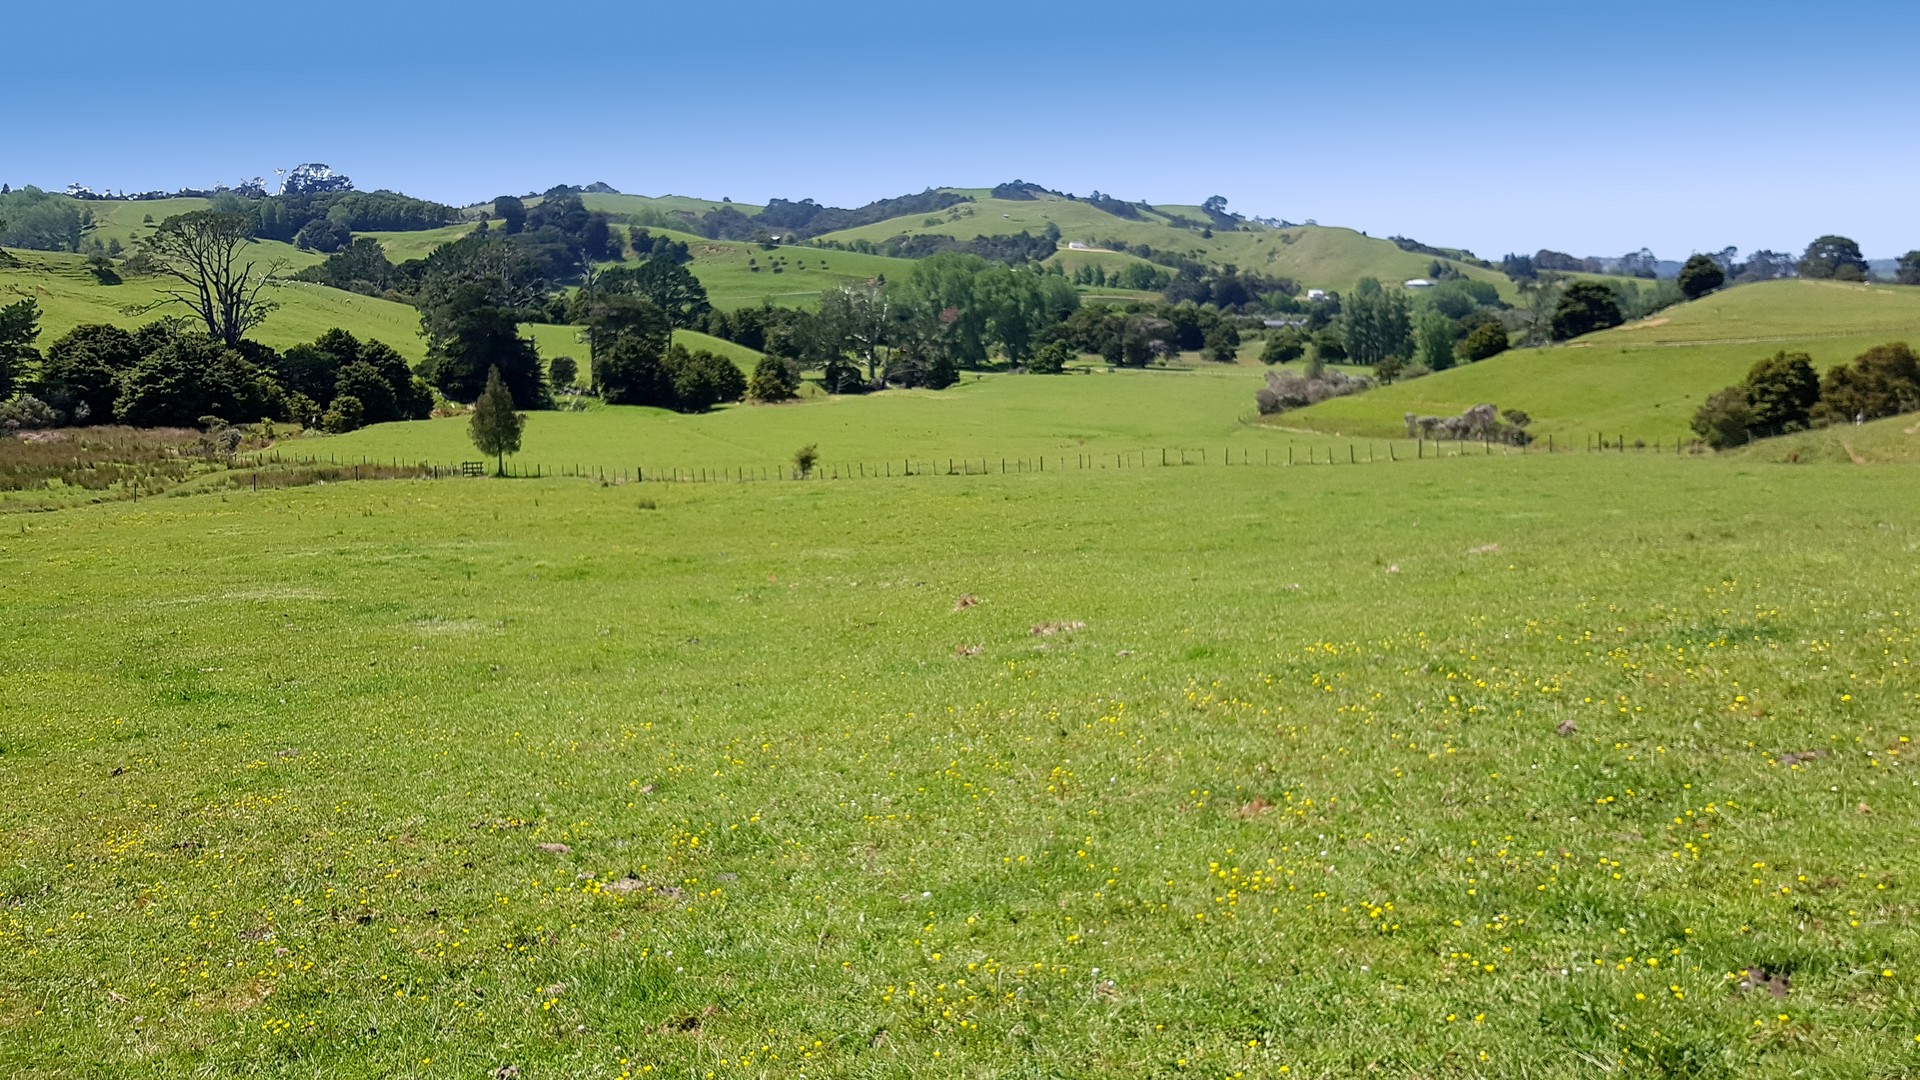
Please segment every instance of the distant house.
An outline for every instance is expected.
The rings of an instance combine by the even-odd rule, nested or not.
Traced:
[[[1086,243],[1075,241],[1069,241],[1067,245],[1069,251],[1086,251],[1091,250]]]
[[[1307,301],[1324,301],[1329,298],[1328,294],[1325,290],[1319,289],[1308,289],[1306,296]]]
[[[1408,280],[1404,282],[1404,287],[1408,289],[1423,289],[1433,287],[1435,283],[1431,280],[1423,278],[1417,278]]]
[[[1295,317],[1293,318],[1265,319],[1262,324],[1269,329],[1274,329],[1290,327],[1297,328],[1304,327],[1307,323],[1307,319],[1303,317]]]

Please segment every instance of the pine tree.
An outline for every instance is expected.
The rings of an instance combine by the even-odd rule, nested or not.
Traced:
[[[496,455],[497,475],[504,475],[504,454],[520,451],[525,416],[514,410],[514,400],[497,367],[491,367],[489,371],[485,387],[474,407],[470,423],[470,432],[473,443],[482,454]]]

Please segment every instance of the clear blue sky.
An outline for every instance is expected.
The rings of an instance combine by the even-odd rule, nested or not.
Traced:
[[[1723,247],[1796,249],[1823,231],[1853,235],[1873,258],[1920,248],[1920,138],[1908,79],[1920,30],[1920,3],[1867,0],[1837,3],[1701,0],[1648,4],[1282,0],[1189,5],[985,0],[971,4],[687,2],[460,3],[158,4],[108,0],[88,6],[27,3],[9,14],[0,92],[8,104],[0,180],[58,188],[71,181],[128,190],[228,183],[305,161],[327,161],[364,188],[387,187],[458,203],[600,179],[633,193],[806,198],[845,206],[937,185],[984,186],[1018,177],[1063,190],[1187,204],[1224,194],[1236,210],[1471,247],[1484,256],[1542,247],[1609,255],[1648,245],[1664,258]]]

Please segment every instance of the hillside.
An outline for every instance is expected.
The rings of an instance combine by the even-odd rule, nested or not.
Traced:
[[[820,236],[818,242],[881,242],[903,235],[942,235],[961,240],[1026,231],[1039,236],[1050,224],[1060,228],[1062,246],[1075,242],[1102,249],[1117,240],[1218,265],[1232,263],[1245,270],[1291,278],[1306,286],[1347,292],[1361,278],[1371,276],[1390,283],[1428,275],[1434,256],[1406,252],[1389,240],[1368,237],[1354,230],[1315,226],[1276,229],[1249,222],[1234,231],[1214,231],[1211,237],[1175,222],[1205,220],[1199,208],[1160,207],[1136,220],[1123,219],[1084,202],[1045,197],[1030,201],[986,198],[953,207],[937,215],[895,219]],[[1468,276],[1489,282],[1510,298],[1517,290],[1503,274],[1447,259]]]
[[[1665,311],[1659,316],[1548,348],[1513,350],[1485,361],[1321,404],[1274,420],[1282,425],[1373,437],[1404,434],[1403,414],[1450,416],[1483,401],[1530,413],[1537,433],[1579,440],[1592,433],[1650,441],[1692,437],[1688,419],[1705,396],[1744,377],[1754,362],[1779,350],[1806,351],[1820,370],[1848,360],[1873,345],[1892,340],[1920,340],[1920,289],[1801,280],[1785,280],[1736,287]]]
[[[32,297],[40,306],[42,346],[82,323],[111,323],[131,327],[162,316],[161,312],[145,315],[128,313],[160,298],[160,278],[128,277],[119,284],[102,284],[88,268],[83,256],[34,252],[12,252],[21,265],[0,268],[0,303]],[[275,348],[313,339],[329,328],[341,327],[357,335],[385,341],[413,361],[424,356],[424,344],[418,337],[419,314],[408,305],[301,282],[284,282],[270,293],[280,306],[252,336]],[[175,307],[164,314],[185,313]],[[261,244],[264,249],[288,246]]]

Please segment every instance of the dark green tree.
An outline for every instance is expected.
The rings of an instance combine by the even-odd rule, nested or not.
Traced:
[[[1868,266],[1857,243],[1849,238],[1830,234],[1818,238],[1809,244],[1797,266],[1800,276],[1809,278],[1863,281],[1867,278]]]
[[[496,456],[497,475],[504,475],[504,455],[518,452],[521,447],[526,417],[515,410],[515,400],[505,378],[497,367],[489,367],[482,391],[475,402],[469,425],[472,442],[482,455]]]
[[[1076,355],[1072,347],[1059,340],[1053,340],[1042,345],[1028,364],[1026,369],[1029,373],[1040,374],[1061,374]]]
[[[572,357],[561,356],[551,359],[548,363],[548,382],[551,387],[559,389],[573,386],[578,379],[578,365]]]
[[[1222,363],[1234,363],[1237,359],[1240,336],[1237,330],[1230,322],[1220,321],[1204,337],[1204,347],[1210,359]]]
[[[74,425],[111,423],[114,418],[114,404],[120,392],[119,377],[139,363],[142,354],[133,334],[108,324],[89,324],[75,328],[48,347],[35,387],[35,394],[63,415],[63,420]]]
[[[1750,408],[1749,428],[1774,435],[1807,427],[1812,410],[1820,398],[1820,380],[1807,353],[1782,351],[1756,363],[1749,373],[1744,384]]]
[[[422,320],[435,327],[422,374],[452,401],[474,402],[484,389],[489,370],[497,368],[514,400],[527,408],[550,408],[551,396],[534,342],[518,335],[518,318],[514,311],[494,304],[485,286],[476,284],[453,287]]]
[[[1725,270],[1711,257],[1704,254],[1694,254],[1686,262],[1678,274],[1678,284],[1684,296],[1689,300],[1695,300],[1721,287],[1726,279]]]
[[[1293,327],[1284,327],[1271,332],[1262,350],[1261,359],[1264,364],[1272,365],[1292,362],[1299,359],[1305,352],[1307,341],[1301,331]]]
[[[689,269],[678,262],[669,253],[660,253],[634,266],[616,267],[599,276],[597,288],[600,295],[627,294],[645,298],[662,311],[674,329],[695,329],[702,325],[711,309],[707,291]]]
[[[1896,273],[1896,281],[1903,285],[1920,285],[1920,250],[1913,250],[1900,257]]]
[[[1483,322],[1474,328],[1461,343],[1458,349],[1458,356],[1470,362],[1476,362],[1504,352],[1509,346],[1509,337],[1503,325],[1497,321]]]
[[[1355,364],[1376,365],[1390,355],[1407,356],[1412,350],[1409,304],[1404,293],[1386,290],[1376,278],[1364,278],[1357,285],[1352,295],[1342,301],[1345,322],[1345,353]]]
[[[647,297],[632,293],[603,293],[588,310],[586,320],[591,366],[597,370],[603,353],[622,340],[638,339],[638,349],[663,357],[672,337],[673,327],[665,312]]]
[[[617,337],[612,344],[603,348],[593,367],[593,386],[608,404],[671,407],[674,401],[673,380],[664,363],[665,348],[656,348],[653,339],[637,335]]]
[[[1866,420],[1920,410],[1920,360],[1904,342],[1877,346],[1858,356],[1849,364],[1831,368],[1821,382],[1820,399],[1812,414],[1813,420],[1826,423],[1841,423]]]
[[[509,236],[521,232],[526,222],[527,212],[524,202],[520,198],[511,196],[502,196],[495,199],[493,205],[493,215],[502,222],[504,232]]]
[[[122,422],[139,427],[193,427],[210,415],[232,424],[281,415],[281,389],[273,377],[224,343],[199,334],[177,334],[122,374],[114,412]]]
[[[1598,330],[1620,325],[1624,319],[1613,290],[1598,282],[1582,280],[1569,283],[1560,297],[1551,320],[1552,337],[1557,340],[1565,340]]]
[[[1696,411],[1690,422],[1691,429],[1711,447],[1717,450],[1743,445],[1749,440],[1752,426],[1752,411],[1745,386],[1730,386],[1709,396]]]
[[[792,365],[781,357],[763,356],[748,381],[747,398],[762,403],[773,403],[791,400],[797,397],[800,381]]]
[[[671,380],[673,396],[672,408],[687,413],[706,412],[716,405],[740,400],[747,390],[746,379],[737,366],[727,359],[705,350],[690,352],[677,343],[668,348],[665,365]]]
[[[0,401],[6,400],[24,383],[30,367],[39,357],[33,345],[38,338],[40,313],[35,300],[30,298],[0,307]]]

